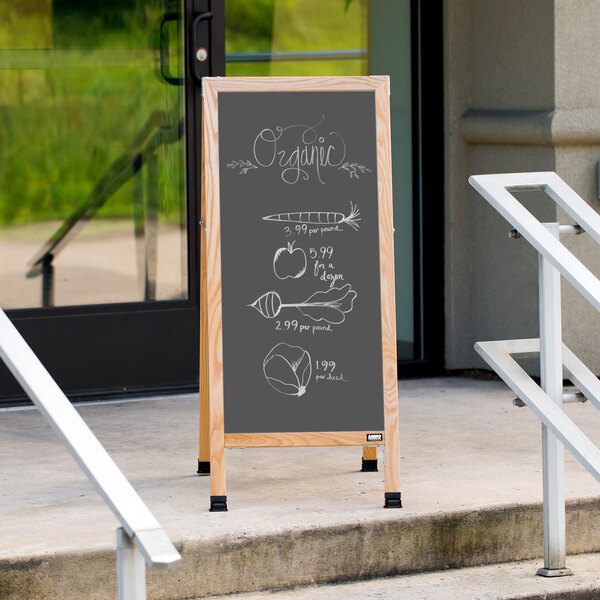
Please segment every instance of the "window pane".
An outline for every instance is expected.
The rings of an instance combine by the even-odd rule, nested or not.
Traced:
[[[179,71],[182,42],[179,2],[128,0],[15,0],[0,4],[0,305],[4,308],[26,308],[44,305],[73,305],[187,298],[186,210],[183,129],[183,97]]]
[[[226,0],[226,38],[227,76],[286,76],[309,75],[313,76],[374,75],[390,75],[391,84],[392,159],[393,164],[398,358],[402,360],[415,360],[415,333],[415,305],[413,220],[412,106],[411,72],[413,61],[411,54],[411,0],[260,0],[249,2],[242,0]]]
[[[241,0],[226,0],[226,43],[227,65],[226,74],[230,76],[243,76],[262,75],[266,76],[331,75],[366,75],[368,71],[367,51],[368,21],[368,1],[362,0],[261,0],[252,3]]]

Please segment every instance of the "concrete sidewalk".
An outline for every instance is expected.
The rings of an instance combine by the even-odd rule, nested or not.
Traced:
[[[543,555],[541,511],[542,488],[540,424],[527,408],[512,407],[513,394],[500,382],[448,377],[399,381],[402,509],[383,509],[383,473],[360,473],[361,448],[230,449],[227,455],[229,513],[209,513],[209,478],[196,476],[198,423],[197,398],[191,396],[79,406],[79,411],[183,553],[183,565],[168,574],[153,573],[149,579],[149,596],[159,598],[180,598],[254,590],[529,558]],[[18,586],[50,586],[60,598],[62,581],[70,578],[67,557],[80,556],[81,562],[113,571],[116,521],[37,410],[1,410],[0,419],[1,486],[0,491],[0,581],[16,591],[6,598],[17,598]],[[600,521],[599,484],[568,454],[566,458],[567,536],[569,553],[590,552],[600,550]],[[566,406],[565,411],[598,445],[600,441],[600,414],[588,403]],[[94,598],[100,579],[87,576],[85,597]],[[326,555],[328,566],[318,565]]]
[[[595,554],[571,556],[570,564],[574,571],[573,576],[544,578],[533,576],[537,567],[537,561],[527,561],[413,574],[365,581],[304,587],[276,592],[259,592],[229,596],[227,600],[441,600],[598,600],[600,593],[600,554]]]

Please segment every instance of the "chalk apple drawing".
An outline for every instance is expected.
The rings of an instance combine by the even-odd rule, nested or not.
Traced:
[[[263,371],[268,384],[281,394],[300,397],[305,393],[312,374],[312,362],[309,352],[298,346],[294,346],[284,343],[279,343],[270,350],[263,362]]]
[[[299,248],[294,248],[294,242],[287,244],[287,247],[279,248],[274,255],[273,264],[273,269],[277,278],[282,280],[289,278],[298,279],[306,272],[307,264],[307,258],[303,249]]]

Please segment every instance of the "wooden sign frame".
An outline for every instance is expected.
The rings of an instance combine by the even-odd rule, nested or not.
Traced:
[[[399,467],[399,448],[393,226],[389,76],[365,76],[361,77],[255,77],[203,78],[201,250],[200,341],[200,426],[199,473],[211,473],[211,511],[227,511],[225,448],[236,447],[363,446],[363,459],[376,460],[376,446],[385,446],[385,508],[401,507]],[[221,256],[218,103],[218,92],[287,92],[374,91],[375,98],[380,265],[384,426],[384,432],[363,431],[225,434],[224,421],[221,280]],[[367,434],[382,434],[382,440],[368,441]]]

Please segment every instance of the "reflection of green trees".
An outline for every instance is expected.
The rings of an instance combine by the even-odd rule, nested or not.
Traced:
[[[35,220],[62,219],[83,202],[109,165],[126,150],[153,110],[169,111],[181,102],[181,88],[164,84],[156,74],[158,27],[161,15],[177,8],[178,0],[85,0],[14,0],[0,3],[0,225],[20,224]],[[354,0],[346,11],[347,0],[226,0],[226,52],[252,52],[318,50],[366,47],[365,0]],[[228,64],[227,75],[325,75],[364,74],[366,61],[342,61],[338,62]],[[179,220],[184,176],[182,142],[159,148],[159,195],[163,219]],[[130,182],[109,199],[97,217],[130,217],[132,209]],[[170,29],[171,45],[177,31]]]
[[[97,48],[146,47],[153,20],[158,16],[157,2],[146,2],[142,0],[88,0],[84,3],[79,0],[52,0],[53,40],[53,48],[75,48],[90,47]]]
[[[226,52],[272,52],[349,49],[367,48],[367,19],[368,0],[252,0],[226,0]],[[233,76],[338,75],[362,75],[367,73],[366,61],[332,61],[261,63],[236,63],[227,65],[227,75]]]
[[[151,12],[144,0],[88,2],[67,0],[39,3],[35,17],[27,19],[30,30],[26,39],[16,40],[10,28],[0,25],[0,225],[17,224],[34,220],[63,219],[84,201],[110,164],[127,149],[154,109],[170,112],[179,104],[181,89],[159,81],[154,70],[156,55],[152,42],[156,37],[161,14],[157,6]],[[159,195],[163,217],[173,221],[180,218],[180,201],[182,143],[159,147]],[[132,190],[129,182],[111,197],[97,216],[106,217],[129,217],[132,211]],[[9,16],[6,6],[0,9],[6,23],[18,23],[29,0],[16,0]],[[172,119],[175,123],[179,117],[176,110]]]
[[[164,106],[162,99],[152,90],[158,85],[153,73],[141,68],[112,68],[109,78],[101,69],[75,68],[55,73],[51,70],[45,73],[45,85],[53,91],[51,99],[31,101],[0,107],[0,136],[3,141],[0,150],[0,219],[4,224],[21,223],[32,220],[64,218],[85,200],[96,182],[115,158],[121,154],[142,127],[145,120],[156,106]],[[179,192],[178,188],[180,144],[160,147],[160,195],[163,213],[179,215]],[[127,216],[131,214],[131,188],[128,183],[108,201],[99,216]],[[176,171],[167,174],[167,167]]]

